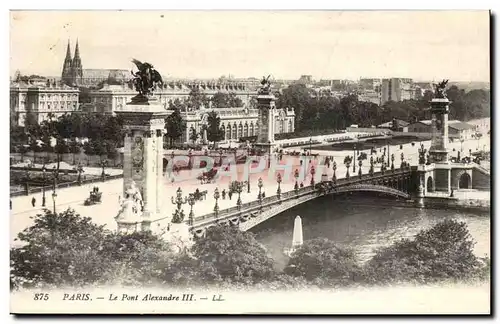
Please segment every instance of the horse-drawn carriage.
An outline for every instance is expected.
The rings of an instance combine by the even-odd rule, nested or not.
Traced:
[[[101,203],[102,193],[103,192],[91,191],[89,197],[84,201],[84,205],[87,206],[93,205],[99,203]]]
[[[207,183],[211,183],[212,181],[215,177],[217,173],[217,169],[213,168],[212,169],[206,172],[203,172],[197,179],[201,181],[202,184]]]

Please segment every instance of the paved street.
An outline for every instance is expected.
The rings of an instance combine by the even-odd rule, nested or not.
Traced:
[[[56,205],[56,211],[61,211],[70,207],[82,215],[90,217],[95,223],[103,225],[112,230],[116,229],[115,217],[119,207],[119,198],[122,194],[123,180],[119,179],[101,183],[93,184],[57,190]],[[208,190],[206,200],[198,201],[193,208],[195,215],[201,215],[213,212],[215,201],[212,194],[217,186],[221,193],[223,188],[227,190],[230,180],[246,180],[245,164],[237,165],[236,173],[238,179],[232,179],[228,176],[224,176],[218,179],[217,183],[202,184],[192,176],[189,180],[173,182],[165,175],[164,204],[162,210],[165,215],[171,215],[176,208],[171,202],[171,197],[175,195],[177,188],[182,187],[184,197],[198,189],[202,191]],[[41,212],[42,192],[31,195],[12,198],[12,206],[10,227],[11,239],[11,244],[15,243],[13,239],[16,234],[32,224],[30,217]],[[262,190],[268,196],[276,194],[277,185],[275,176],[269,176],[269,171],[266,170],[250,175],[251,192],[247,193],[246,186],[240,196],[243,204],[257,199],[258,191],[257,183],[259,178],[263,179],[264,184]],[[289,164],[291,172],[289,176],[284,175],[281,185],[282,193],[293,190],[295,182],[293,175],[294,170],[300,169],[300,161],[298,157],[283,156],[282,165]],[[352,155],[352,151],[316,151],[312,152],[333,157],[337,164],[336,178],[345,178],[346,168],[342,161],[346,155]],[[90,206],[84,206],[83,203],[95,185],[99,186],[99,190],[103,193],[101,204]],[[403,150],[405,157],[412,165],[418,162],[418,150],[419,142],[413,148],[410,143],[403,146]],[[470,147],[474,152],[478,146],[489,145],[489,136],[479,140],[470,140],[463,143],[463,156],[467,155]],[[219,198],[220,210],[236,206],[237,197],[235,193],[230,201],[226,195],[226,199]],[[390,153],[395,153],[395,165],[399,167],[401,151],[398,146],[390,146]],[[324,169],[317,165],[319,159],[312,162],[316,170],[316,182],[320,181]],[[53,209],[52,191],[46,191],[46,208]],[[460,149],[461,142],[449,143],[449,149]],[[363,161],[363,174],[367,174],[369,170],[369,161]],[[309,185],[311,176],[308,167],[307,175],[303,181],[304,185]],[[188,178],[191,171],[182,171],[179,175]],[[331,167],[325,172],[330,180],[333,172]],[[185,204],[183,207],[186,217],[189,213],[189,205]],[[35,209],[31,205],[31,200],[34,196],[36,200]],[[430,141],[423,142],[425,147],[429,149]],[[349,174],[353,175],[351,165]],[[253,170],[258,166],[252,165]],[[374,167],[377,171],[380,166]],[[356,164],[356,175],[358,169]]]

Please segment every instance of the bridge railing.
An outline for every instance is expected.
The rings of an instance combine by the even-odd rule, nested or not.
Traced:
[[[280,198],[276,195],[266,197],[261,200],[261,203],[257,200],[237,206],[222,210],[218,212],[217,219],[221,220],[227,218],[233,217],[243,213],[247,213],[260,207],[266,207],[274,204],[279,201],[284,202],[304,196],[317,191],[317,189],[311,186],[308,186],[282,193]],[[410,168],[399,168],[392,171],[392,170],[374,172],[373,176],[364,173],[360,179],[358,175],[349,177],[349,179],[343,178],[337,180],[335,187],[341,187],[349,185],[354,185],[369,180],[379,180],[385,178],[389,178],[394,176],[405,175],[411,172]],[[195,217],[194,222],[201,222],[216,218],[214,212],[211,213]]]

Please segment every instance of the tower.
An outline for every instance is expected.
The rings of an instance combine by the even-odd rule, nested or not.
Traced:
[[[70,43],[68,39],[66,56],[63,65],[61,79],[64,83],[68,85],[72,85],[72,60],[71,56]]]
[[[168,113],[154,97],[145,102],[131,102],[124,106],[124,110],[116,111],[117,115],[122,116],[125,122],[124,159],[123,173],[124,177],[123,197],[128,198],[131,187],[137,188],[141,198],[142,207],[134,219],[118,223],[118,228],[135,229],[134,224],[140,223],[143,230],[149,229],[151,222],[160,218],[162,203],[165,199],[162,192],[163,182],[162,174],[163,152],[163,131]]]
[[[75,55],[72,62],[71,67],[72,85],[77,85],[81,83],[81,79],[83,76],[83,71],[82,64],[79,51],[79,47],[78,40],[76,41],[75,54]]]
[[[274,141],[275,127],[275,123],[274,119],[276,111],[275,103],[276,97],[271,93],[270,84],[268,79],[264,78],[261,82],[262,86],[258,93],[257,99],[258,119],[259,126],[256,146],[269,155],[272,151]]]
[[[443,98],[433,98],[430,103],[431,104],[432,124],[432,137],[430,151],[429,151],[431,163],[448,163],[448,149],[447,151],[448,143],[448,117],[450,101],[445,97]]]

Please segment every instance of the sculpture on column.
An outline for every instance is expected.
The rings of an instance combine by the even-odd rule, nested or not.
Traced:
[[[163,86],[163,82],[162,78],[160,74],[151,64],[146,62],[142,63],[142,62],[135,59],[131,60],[137,67],[139,71],[135,72],[131,71],[133,78],[132,80],[136,91],[138,91],[140,96],[147,96],[151,94],[155,90],[157,86]]]
[[[261,85],[262,85],[258,92],[260,94],[269,94],[271,90],[270,91],[271,85],[270,79],[271,75],[270,75],[266,78],[265,76],[261,81]]]
[[[443,99],[447,98],[446,93],[446,86],[449,80],[443,80],[443,81],[439,83],[434,85],[435,87],[435,98],[439,98]]]

